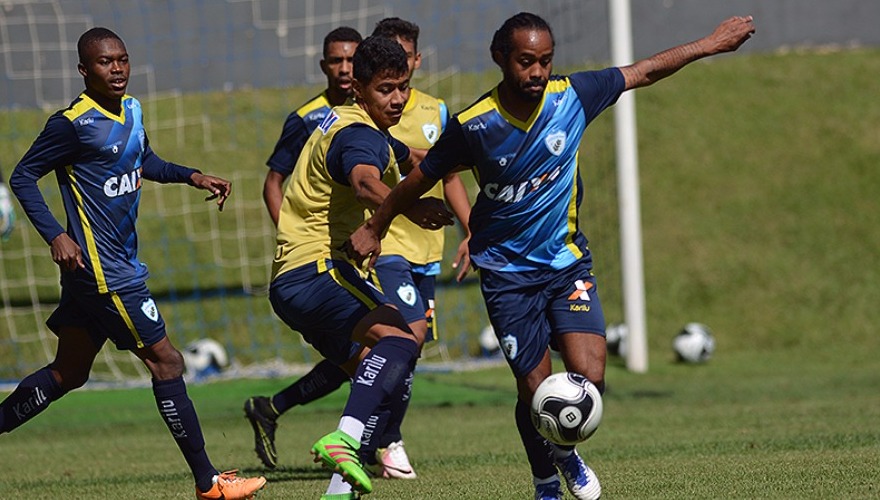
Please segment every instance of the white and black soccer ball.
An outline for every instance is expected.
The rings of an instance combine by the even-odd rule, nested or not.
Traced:
[[[486,357],[491,357],[497,355],[501,352],[501,347],[494,330],[491,324],[482,329],[479,335],[479,343],[482,355]]]
[[[612,355],[616,355],[625,358],[627,353],[628,341],[628,329],[627,324],[609,324],[606,328],[606,344],[607,352]]]
[[[706,325],[699,323],[693,322],[685,325],[682,329],[673,339],[673,348],[679,361],[689,363],[700,363],[705,362],[710,359],[715,350],[715,342],[714,337],[710,329]]]
[[[186,368],[187,378],[191,380],[196,380],[221,373],[225,369],[229,366],[229,358],[226,349],[218,341],[208,338],[204,338],[192,342],[186,346],[182,353],[184,357]]]
[[[595,432],[601,421],[603,413],[603,403],[599,389],[585,377],[577,373],[561,372],[549,376],[539,385],[532,400],[530,413],[533,424],[541,435],[553,443],[564,445],[573,445],[586,440]]]

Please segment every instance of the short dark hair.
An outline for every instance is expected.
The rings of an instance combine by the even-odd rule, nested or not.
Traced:
[[[378,36],[369,36],[360,43],[355,51],[353,63],[353,77],[363,85],[369,84],[375,76],[380,74],[401,75],[408,74],[409,70],[407,56],[401,45],[397,42],[387,38]]]
[[[102,27],[95,27],[88,30],[81,35],[77,43],[77,50],[80,63],[84,63],[85,55],[88,47],[97,42],[109,39],[115,39],[121,42],[123,41],[116,33],[109,29]]]
[[[327,57],[328,49],[330,44],[336,42],[346,42],[361,43],[363,39],[360,33],[352,27],[342,26],[333,30],[326,35],[323,41],[323,46],[322,53],[324,57]]]
[[[418,40],[420,30],[419,26],[414,23],[402,19],[397,17],[392,17],[383,19],[377,23],[372,33],[372,36],[382,36],[388,38],[394,39],[398,37],[409,42],[413,43],[414,50],[417,52]]]
[[[520,12],[505,21],[501,27],[494,34],[490,47],[490,53],[494,56],[494,52],[500,52],[506,60],[513,51],[513,43],[512,38],[514,30],[523,29],[532,29],[542,31],[546,31],[550,34],[554,49],[555,47],[555,40],[551,29],[548,23],[540,17],[534,14],[526,12]]]

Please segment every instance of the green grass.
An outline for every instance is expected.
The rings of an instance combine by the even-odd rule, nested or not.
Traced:
[[[804,352],[771,351],[766,353],[722,354],[707,364],[695,366],[667,362],[655,364],[650,376],[631,375],[615,360],[610,365],[603,423],[596,435],[578,448],[598,473],[607,498],[660,499],[703,498],[876,498],[880,493],[875,478],[880,456],[880,392],[880,362],[867,356],[819,363],[803,363]],[[149,389],[73,392],[23,428],[2,437],[5,479],[0,485],[0,498],[15,498],[190,498],[191,481],[181,458],[158,416]],[[531,488],[529,471],[513,424],[513,383],[506,366],[465,373],[418,373],[414,397],[404,428],[408,451],[420,478],[410,482],[377,481],[373,499],[451,499],[530,498]],[[277,470],[264,472],[253,452],[251,429],[242,416],[241,406],[247,395],[272,393],[286,382],[279,380],[238,380],[190,387],[190,393],[198,408],[212,459],[218,467],[239,467],[247,474],[265,474],[270,482],[260,499],[317,498],[327,485],[328,473],[312,462],[307,452],[313,441],[335,426],[346,392],[340,391],[307,407],[297,407],[282,418],[277,438],[281,464]]]

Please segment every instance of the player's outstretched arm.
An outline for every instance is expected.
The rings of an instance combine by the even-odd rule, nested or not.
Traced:
[[[232,185],[230,181],[217,177],[196,172],[190,176],[191,184],[195,187],[206,190],[212,193],[210,196],[206,197],[205,201],[217,199],[217,205],[222,212],[225,201],[231,194]]]
[[[722,22],[711,34],[696,41],[674,47],[620,69],[625,79],[625,89],[628,90],[649,85],[669,76],[691,62],[720,53],[735,51],[755,33],[752,15],[743,17],[732,17]]]

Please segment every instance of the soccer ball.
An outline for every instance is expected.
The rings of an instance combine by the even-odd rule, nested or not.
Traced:
[[[538,386],[531,403],[531,420],[540,434],[553,443],[564,445],[573,445],[586,440],[595,432],[601,421],[603,413],[602,398],[597,388],[585,377],[579,374],[570,372],[563,372],[550,375]]]
[[[229,359],[225,348],[218,341],[208,338],[204,338],[192,342],[186,347],[182,353],[184,357],[187,372],[187,379],[196,380],[218,374],[229,366]]]
[[[699,363],[707,361],[712,355],[715,349],[715,342],[711,331],[706,325],[699,323],[688,323],[682,329],[673,339],[673,348],[679,361],[690,363]]]
[[[495,333],[494,329],[491,325],[487,325],[480,333],[479,338],[479,342],[483,356],[490,357],[494,356],[499,353],[501,348]]]
[[[627,353],[628,341],[628,327],[624,324],[611,324],[606,327],[606,345],[608,354],[620,356],[625,358]]]

